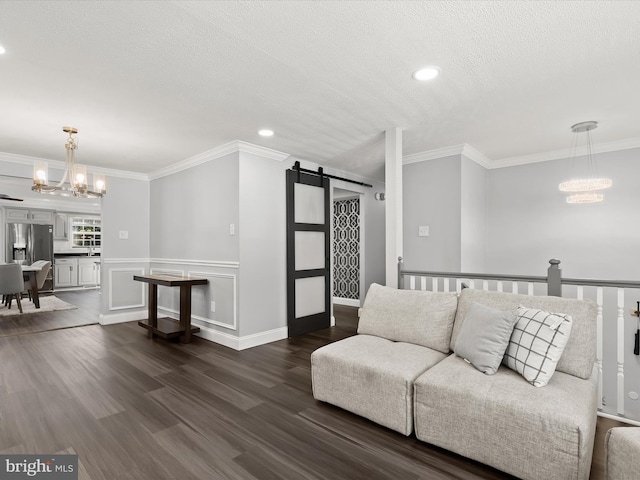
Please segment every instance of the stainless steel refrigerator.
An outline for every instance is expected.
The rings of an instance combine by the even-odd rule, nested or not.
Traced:
[[[22,265],[30,265],[36,261],[41,260],[45,260],[50,261],[52,266],[44,285],[42,291],[53,291],[53,225],[49,225],[18,223],[9,223],[7,226],[7,250],[6,254],[7,262],[12,263],[18,263]]]

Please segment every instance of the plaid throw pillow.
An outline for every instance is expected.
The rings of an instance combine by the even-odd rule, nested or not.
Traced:
[[[543,387],[548,383],[556,369],[557,364],[568,341],[572,324],[572,319],[570,315],[546,312],[541,310],[528,308],[520,306],[517,311],[517,319],[504,358],[504,362],[508,367],[522,375],[528,382],[537,387]]]

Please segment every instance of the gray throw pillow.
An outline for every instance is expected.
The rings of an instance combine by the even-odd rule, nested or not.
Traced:
[[[517,319],[516,313],[512,311],[503,311],[473,302],[466,315],[454,347],[454,351],[457,356],[461,357],[470,363],[481,372],[491,375],[496,373],[501,363],[506,350]]]

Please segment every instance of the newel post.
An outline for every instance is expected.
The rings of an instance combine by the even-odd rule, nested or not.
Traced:
[[[403,267],[404,267],[403,263],[403,259],[400,255],[398,258],[397,266],[398,284],[397,288],[400,289],[404,289],[404,279],[402,273]]]
[[[549,260],[550,265],[548,269],[547,284],[548,289],[547,294],[550,296],[562,297],[562,269],[558,267],[561,261],[557,259]]]

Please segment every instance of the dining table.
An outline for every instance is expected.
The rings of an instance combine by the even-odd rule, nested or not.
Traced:
[[[31,297],[36,309],[40,309],[39,295],[39,291],[37,283],[36,274],[40,269],[40,267],[35,267],[28,265],[21,265],[22,269],[23,275],[24,280],[29,282],[31,294]]]

